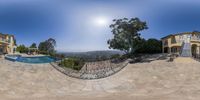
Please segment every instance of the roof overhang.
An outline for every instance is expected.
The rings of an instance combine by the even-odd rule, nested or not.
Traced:
[[[200,32],[196,31],[192,32],[185,32],[173,34],[171,34],[161,38],[161,40],[169,37],[178,35],[189,34],[200,34]]]

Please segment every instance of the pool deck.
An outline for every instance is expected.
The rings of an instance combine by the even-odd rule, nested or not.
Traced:
[[[18,54],[24,57],[34,57],[41,56],[45,56],[47,55],[40,54],[34,55],[30,55],[22,53]]]
[[[200,100],[200,62],[195,61],[189,57],[190,62],[183,62],[187,59],[182,58],[178,58],[173,62],[167,62],[164,60],[159,60],[153,61],[149,63],[142,63],[130,64],[119,72],[109,77],[101,79],[95,80],[82,80],[69,77],[59,72],[55,69],[49,64],[29,64],[17,62],[13,62],[5,60],[0,57],[0,99],[3,100],[95,100],[158,100]]]

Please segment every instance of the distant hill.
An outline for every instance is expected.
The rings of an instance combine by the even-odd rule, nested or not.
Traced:
[[[76,57],[88,59],[92,60],[98,58],[110,58],[112,55],[117,54],[123,55],[122,54],[124,53],[120,51],[110,50],[106,50],[104,51],[95,51],[81,52],[59,52],[59,54],[64,54],[66,58],[67,57]]]

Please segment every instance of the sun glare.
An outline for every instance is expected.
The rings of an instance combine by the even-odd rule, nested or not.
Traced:
[[[108,24],[108,23],[107,19],[102,17],[99,17],[94,20],[94,21],[97,26],[104,26]]]

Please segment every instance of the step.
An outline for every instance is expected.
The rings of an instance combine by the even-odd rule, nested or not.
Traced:
[[[179,57],[173,60],[175,61],[173,62],[178,63],[197,63],[199,62],[190,57]]]

